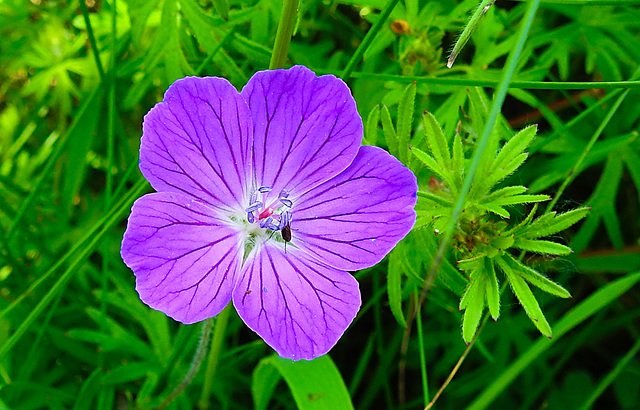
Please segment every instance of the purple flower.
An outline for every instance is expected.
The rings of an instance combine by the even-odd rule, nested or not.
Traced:
[[[122,259],[136,274],[136,288],[143,302],[187,325],[216,315],[232,300],[241,319],[283,357],[309,360],[322,355],[332,348],[357,314],[361,301],[357,280],[347,271],[374,266],[409,232],[415,221],[416,177],[396,159],[378,147],[361,146],[362,122],[346,83],[330,75],[318,77],[305,67],[297,66],[287,70],[262,71],[255,74],[239,94],[225,78],[192,78],[179,79],[166,91],[165,98],[145,115],[140,152],[140,169],[157,193],[145,195],[134,203],[122,245]]]

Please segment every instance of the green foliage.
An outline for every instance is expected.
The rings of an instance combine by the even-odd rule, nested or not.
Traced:
[[[528,285],[535,286],[548,293],[565,298],[571,297],[568,291],[512,256],[509,252],[511,248],[539,254],[558,255],[569,255],[572,249],[555,242],[539,239],[559,232],[571,226],[587,215],[588,208],[577,209],[561,215],[549,212],[533,220],[537,205],[521,223],[509,228],[506,222],[492,220],[495,216],[510,219],[509,207],[549,200],[549,196],[524,194],[528,190],[522,186],[508,186],[493,190],[494,186],[516,171],[529,155],[525,151],[534,139],[537,127],[529,126],[508,139],[493,158],[484,160],[471,185],[453,235],[453,244],[458,267],[469,277],[469,283],[460,301],[459,309],[464,310],[463,323],[463,339],[468,343],[473,339],[480,322],[484,308],[488,308],[493,319],[498,320],[500,308],[499,285],[496,270],[503,273],[524,310],[543,335],[551,337],[553,333]],[[417,148],[412,149],[413,154],[422,161],[437,178],[432,177],[426,192],[420,192],[419,217],[421,221],[430,221],[437,236],[445,231],[453,214],[454,200],[463,189],[463,178],[466,173],[461,134],[455,134],[451,150],[436,118],[427,111],[423,117],[425,135],[430,151],[429,155]]]
[[[414,172],[420,184],[416,227],[380,265],[357,273],[364,305],[350,329],[327,356],[309,363],[279,360],[228,308],[215,319],[211,351],[191,384],[168,406],[175,409],[316,408],[423,408],[454,370],[459,369],[435,405],[439,408],[541,408],[639,408],[640,364],[638,357],[640,198],[639,22],[638,1],[598,0],[496,2],[475,0],[348,0],[337,2],[301,1],[286,62],[341,77],[349,84],[364,122],[364,143],[384,147]],[[284,3],[279,0],[126,0],[79,3],[54,0],[0,1],[0,286],[0,407],[16,409],[71,409],[156,408],[183,378],[196,350],[199,326],[183,326],[142,304],[134,288],[133,275],[119,257],[124,221],[134,200],[150,189],[137,170],[142,118],[175,79],[188,75],[223,76],[240,89],[255,71],[268,68]],[[446,68],[449,50],[459,53],[451,69]]]

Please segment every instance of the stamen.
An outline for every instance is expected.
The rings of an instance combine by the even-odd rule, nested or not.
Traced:
[[[287,207],[290,208],[292,207],[293,203],[291,200],[284,198],[279,198],[280,202]]]
[[[248,212],[247,215],[247,219],[249,223],[253,223],[255,222],[255,218],[253,212]]]
[[[272,189],[271,187],[263,186],[262,186],[257,190],[261,193],[266,193],[271,191]]]
[[[257,210],[263,206],[263,203],[259,201],[252,203],[249,207],[244,210],[249,213]]]
[[[283,230],[286,226],[290,224],[292,218],[292,214],[291,211],[286,210],[281,214],[279,224],[278,226],[278,230]]]

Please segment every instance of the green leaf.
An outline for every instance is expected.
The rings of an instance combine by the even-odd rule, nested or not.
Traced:
[[[466,293],[461,300],[461,309],[465,309],[462,326],[463,339],[467,344],[471,342],[479,325],[485,305],[485,277],[484,272],[480,271],[472,279]]]
[[[442,197],[442,196],[426,191],[418,191],[418,193],[417,193],[419,197],[424,198],[435,203],[436,205],[444,207],[448,207],[452,208],[454,204],[451,200]]]
[[[413,121],[414,108],[416,92],[416,82],[413,82],[406,87],[399,104],[398,111],[397,131],[399,150],[399,158],[401,162],[406,163],[408,160],[409,154],[408,156],[409,142],[411,137]]]
[[[436,162],[434,158],[430,156],[426,153],[417,148],[413,147],[411,150],[416,157],[444,182],[447,184],[451,191],[455,191],[454,181],[451,174],[448,170],[442,168],[440,164]]]
[[[251,391],[254,403],[254,410],[265,410],[269,408],[268,406],[277,385],[282,377],[278,370],[270,363],[273,359],[272,357],[268,357],[261,360],[254,369],[252,376]]]
[[[509,197],[496,199],[493,203],[499,205],[512,205],[528,203],[539,202],[546,201],[552,199],[548,195],[540,194],[534,194],[532,195],[516,195]]]
[[[543,335],[550,338],[553,335],[551,329],[535,297],[527,284],[517,271],[513,270],[510,265],[506,263],[502,257],[498,256],[496,259],[500,267],[507,277],[514,293],[529,317]]]
[[[491,173],[475,179],[469,194],[469,198],[478,200],[487,194],[492,188],[495,185],[518,169],[527,158],[528,154],[524,153],[514,158],[503,167],[495,168],[491,168]]]
[[[367,118],[364,136],[366,141],[363,141],[363,144],[370,145],[377,145],[378,135],[378,125],[380,121],[380,105],[375,105],[370,112]]]
[[[502,168],[507,166],[507,164],[511,162],[511,159],[521,155],[534,139],[537,132],[537,126],[533,125],[520,131],[505,144],[496,157],[492,166],[494,168]]]
[[[387,278],[387,290],[390,308],[392,313],[401,327],[406,328],[406,323],[402,309],[402,272],[400,268],[401,264],[395,259],[402,257],[396,255],[402,255],[398,252],[391,252]]]
[[[546,214],[535,220],[528,226],[522,228],[522,230],[518,229],[516,235],[520,235],[526,238],[533,239],[548,236],[560,232],[573,225],[589,214],[590,208],[578,208],[558,215],[554,212]]]
[[[66,160],[66,168],[61,201],[61,211],[60,216],[66,220],[70,214],[73,202],[79,191],[85,176],[88,164],[87,155],[90,151],[93,138],[100,116],[103,111],[103,89],[100,87],[98,92],[92,94],[90,98],[87,102],[88,106],[76,120],[75,126],[70,130],[64,155]]]
[[[484,258],[484,270],[487,277],[485,287],[486,293],[485,297],[488,308],[491,315],[494,320],[498,320],[500,313],[500,296],[499,285],[493,262],[490,258]]]
[[[523,250],[541,254],[560,255],[567,255],[572,253],[571,248],[561,244],[556,243],[551,241],[543,240],[525,239],[527,238],[516,237],[515,241],[513,246],[517,248],[523,249]]]
[[[482,208],[483,208],[495,214],[507,219],[510,218],[510,213],[503,207],[494,203],[488,203],[486,204],[482,204],[478,206]]]
[[[602,311],[607,305],[616,300],[640,281],[640,272],[635,272],[606,284],[568,312],[558,321],[555,327],[555,337],[551,339],[540,339],[518,356],[516,360],[496,378],[492,382],[466,409],[477,410],[489,408],[492,402],[525,370],[530,368],[530,364],[542,357],[545,352],[565,334],[581,324],[595,314]]]
[[[548,293],[563,298],[570,298],[571,296],[569,292],[561,286],[547,278],[537,271],[523,264],[509,254],[505,254],[503,257],[505,262],[509,265],[512,270],[519,273],[522,277],[524,279],[531,284]]]
[[[527,191],[527,188],[524,186],[518,185],[520,186],[509,186],[501,188],[495,191],[481,199],[480,203],[491,202],[499,199],[513,196],[521,194]]]
[[[111,370],[104,376],[102,382],[105,384],[117,385],[138,380],[143,378],[150,373],[162,374],[163,370],[155,361],[142,361],[136,362],[126,363]]]
[[[390,114],[386,105],[382,105],[381,119],[383,132],[388,149],[391,154],[398,157],[398,138],[394,127],[391,118]]]
[[[452,162],[447,141],[438,122],[430,112],[425,111],[423,118],[423,122],[425,129],[425,135],[432,155],[435,160],[442,169],[450,172],[452,168]]]
[[[101,384],[102,369],[98,368],[92,372],[90,376],[86,378],[78,394],[74,405],[73,410],[89,410],[94,407],[92,405],[95,398],[101,388],[102,382]]]
[[[273,355],[263,360],[266,365],[271,365],[276,368],[287,384],[291,391],[298,409],[304,410],[329,409],[340,409],[349,410],[354,409],[349,393],[339,371],[329,356],[325,355],[310,361],[303,360],[295,361]]]
[[[457,187],[461,187],[463,183],[465,173],[464,166],[464,154],[462,142],[462,139],[459,134],[456,134],[453,139],[452,160],[452,171],[454,175],[454,181]]]

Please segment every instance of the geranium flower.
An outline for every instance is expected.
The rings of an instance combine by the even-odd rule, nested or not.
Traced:
[[[140,151],[140,169],[157,193],[146,194],[134,203],[122,245],[121,256],[136,275],[136,288],[143,302],[187,325],[216,315],[232,300],[241,319],[283,357],[298,359],[314,359],[331,349],[358,313],[361,301],[358,283],[349,272],[375,265],[409,232],[415,222],[416,176],[393,157],[378,147],[361,146],[362,122],[347,85],[332,75],[318,77],[306,67],[298,66],[285,70],[257,72],[239,94],[225,78],[183,78],[169,87],[163,100],[145,116]]]

